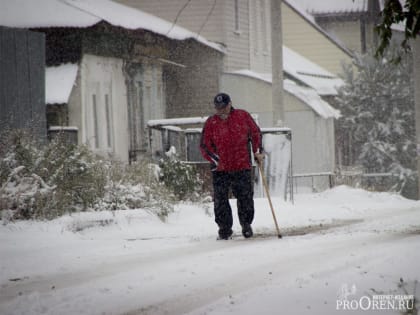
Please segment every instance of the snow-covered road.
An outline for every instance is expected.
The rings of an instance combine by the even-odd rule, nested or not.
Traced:
[[[212,217],[202,205],[178,205],[176,210],[164,224],[144,210],[86,214],[63,218],[50,222],[20,222],[0,227],[0,314],[228,314],[334,314],[347,313],[340,306],[344,294],[347,301],[358,303],[362,297],[408,295],[413,294],[416,281],[420,279],[420,203],[406,200],[394,195],[370,193],[343,187],[319,194],[298,195],[294,205],[274,200],[284,238],[278,240],[266,200],[256,200],[257,210],[254,226],[257,238],[246,240],[241,237],[239,227],[235,225],[236,236],[230,241],[215,241],[216,228]],[[380,313],[400,314],[400,309],[376,309],[366,303],[349,312],[353,314]]]

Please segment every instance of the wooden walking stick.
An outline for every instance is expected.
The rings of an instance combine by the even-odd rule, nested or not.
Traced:
[[[271,200],[268,187],[267,184],[263,171],[262,165],[263,164],[258,162],[259,169],[264,187],[267,195],[267,199],[268,199],[272,214],[276,229],[277,230],[278,238],[282,238],[282,236],[280,232],[276,217],[273,206]]]

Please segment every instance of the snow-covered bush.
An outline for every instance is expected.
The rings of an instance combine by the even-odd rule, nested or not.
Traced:
[[[14,218],[53,218],[68,212],[86,209],[94,205],[95,201],[103,196],[106,180],[101,161],[85,147],[68,144],[58,139],[46,144],[38,143],[29,135],[22,131],[18,130],[4,135],[1,140],[0,149],[0,209],[5,210],[14,210]]]
[[[166,153],[166,158],[160,160],[160,178],[165,184],[178,198],[182,200],[186,199],[195,200],[200,196],[200,192],[202,185],[202,183],[194,166],[179,160],[177,155],[173,148]]]
[[[105,161],[93,153],[85,146],[79,146],[66,143],[59,138],[50,142],[43,152],[44,156],[43,162],[38,169],[39,173],[43,175],[49,184],[56,185],[55,196],[56,208],[69,211],[84,210],[93,207],[98,198],[102,198],[105,193],[106,178],[106,174],[104,166]]]
[[[129,165],[125,165],[115,161],[109,161],[107,168],[107,184],[105,188],[105,196],[95,205],[95,209],[100,210],[133,209],[142,208],[146,208],[152,211],[163,220],[173,209],[173,204],[175,200],[174,196],[159,179],[159,167],[147,159],[142,159]]]
[[[42,218],[51,219],[73,211],[100,210],[134,209],[143,208],[148,209],[163,219],[172,211],[174,202],[186,198],[191,199],[198,199],[197,189],[202,186],[193,167],[185,164],[172,157],[163,162],[160,167],[149,159],[145,158],[129,165],[112,160],[99,157],[84,146],[78,146],[67,143],[59,137],[51,142],[42,144],[36,143],[29,135],[18,130],[0,138],[0,211],[7,217],[7,221],[15,219]]]
[[[355,57],[353,64],[346,67],[344,73],[345,84],[340,90],[336,99],[338,107],[342,115],[337,124],[338,145],[342,147],[343,157],[342,155],[343,164],[349,166],[362,165],[366,173],[386,173],[394,176],[388,178],[389,185],[388,189],[400,192],[409,197],[415,190],[415,160],[412,156],[416,156],[415,147],[414,100],[413,82],[411,58],[392,47],[380,61],[373,56],[373,52]],[[403,55],[401,62],[397,64],[393,62],[395,55]],[[378,178],[378,187],[382,183],[384,179]],[[372,187],[375,188],[375,182],[371,181]]]

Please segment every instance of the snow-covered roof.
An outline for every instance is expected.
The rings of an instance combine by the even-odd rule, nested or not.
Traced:
[[[284,80],[284,89],[295,96],[303,102],[307,104],[319,115],[324,118],[336,118],[336,119],[340,117],[340,112],[334,108],[326,102],[318,95],[314,89],[310,88],[303,87],[290,80]]]
[[[234,74],[241,75],[253,78],[259,80],[264,81],[270,83],[272,83],[272,74],[270,73],[258,73],[251,70],[245,69],[241,70],[239,70],[232,72],[230,72],[230,74]]]
[[[302,56],[286,46],[283,46],[283,70],[290,76],[312,88],[320,95],[337,95],[337,88],[344,84],[343,80]],[[260,79],[271,83],[271,74],[261,74],[246,70],[233,71],[234,74],[242,74],[250,76],[254,76]]]
[[[11,0],[1,0],[0,21],[0,25],[4,26],[21,28],[54,27],[78,27],[82,28],[94,25],[101,21],[104,21],[112,25],[134,30],[135,29],[144,29],[173,39],[182,40],[192,38],[203,44],[220,51],[224,51],[221,46],[206,39],[193,32],[148,13],[108,0]]]
[[[46,103],[49,104],[63,104],[68,103],[69,97],[75,83],[76,78],[78,70],[78,65],[74,64],[65,64],[55,67],[50,67],[46,68],[46,81],[45,85]]]
[[[287,47],[283,45],[283,70],[288,74],[316,90],[319,95],[337,95],[337,88],[343,85],[344,81],[331,73]]]
[[[147,126],[150,127],[155,127],[173,125],[181,125],[200,124],[205,123],[206,119],[207,120],[208,116],[204,116],[206,117],[192,117],[174,118],[162,119],[150,120],[147,122]]]
[[[290,80],[286,79],[283,84],[284,90],[290,93],[299,99],[306,104],[318,114],[324,118],[339,118],[341,113],[337,110],[332,107],[320,97],[316,90],[298,85],[294,82]],[[272,84],[272,77],[271,73],[267,73],[263,74],[254,72],[250,70],[242,70],[238,71],[232,72],[232,74],[244,75],[255,79],[264,81]]]
[[[341,13],[366,12],[368,7],[368,0],[324,0],[320,1],[308,0],[288,0],[288,2],[294,3],[299,5],[304,8],[306,12],[313,14]]]

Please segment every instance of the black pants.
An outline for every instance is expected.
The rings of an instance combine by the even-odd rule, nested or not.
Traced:
[[[233,224],[232,211],[229,202],[229,189],[231,188],[233,194],[237,200],[237,205],[239,221],[241,225],[251,224],[253,220],[254,216],[253,185],[251,177],[251,170],[240,170],[242,171],[226,172],[212,172],[214,193],[214,205],[215,221],[221,230],[230,230]]]

